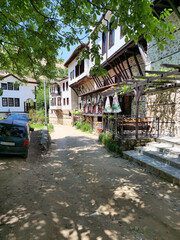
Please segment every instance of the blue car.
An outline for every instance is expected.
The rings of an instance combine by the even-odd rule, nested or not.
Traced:
[[[25,113],[11,113],[5,118],[7,119],[14,120],[18,120],[28,122],[32,119],[29,119],[27,114]]]

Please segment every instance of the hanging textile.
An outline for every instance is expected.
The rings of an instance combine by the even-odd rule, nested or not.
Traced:
[[[112,109],[113,113],[118,113],[122,112],[122,111],[119,104],[117,93],[116,92],[113,98]]]
[[[110,101],[109,97],[107,97],[105,107],[103,112],[107,113],[111,113],[112,111],[112,109],[110,105]]]

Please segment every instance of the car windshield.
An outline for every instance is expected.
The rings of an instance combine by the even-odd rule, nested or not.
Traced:
[[[28,119],[26,115],[16,114],[9,114],[7,117],[7,119],[17,120],[28,121]]]
[[[23,127],[13,126],[9,126],[1,124],[0,125],[0,136],[6,136],[10,137],[23,138],[25,137],[25,128]]]

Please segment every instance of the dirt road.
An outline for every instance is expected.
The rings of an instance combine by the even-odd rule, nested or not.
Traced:
[[[83,133],[71,127],[59,126],[55,126],[55,131],[52,135],[52,143],[48,153],[40,156],[39,145],[34,137],[29,157],[26,161],[20,159],[8,158],[0,159],[0,240],[59,240],[63,239],[76,240],[135,240],[133,239],[142,240],[180,240],[180,188],[171,184],[164,180],[150,174],[138,166],[123,159],[114,157],[104,148],[97,142],[97,137],[91,134]]]

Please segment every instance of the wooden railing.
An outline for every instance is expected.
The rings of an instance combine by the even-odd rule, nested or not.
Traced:
[[[104,122],[103,129],[106,133],[107,130],[116,136],[122,139],[127,138],[141,138],[158,137],[159,135],[159,118],[145,117],[138,117],[138,122],[136,125],[136,118],[134,117],[119,117],[112,120],[107,119],[109,118],[104,119]]]

